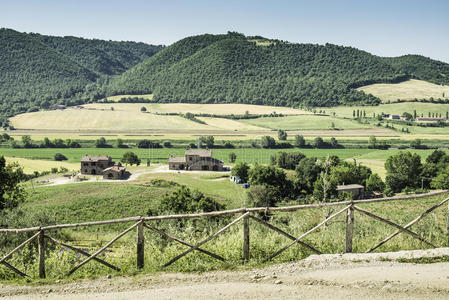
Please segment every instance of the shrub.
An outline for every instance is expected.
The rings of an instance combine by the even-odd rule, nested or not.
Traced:
[[[67,160],[67,157],[60,153],[56,153],[54,156],[54,160],[57,161],[62,161]]]

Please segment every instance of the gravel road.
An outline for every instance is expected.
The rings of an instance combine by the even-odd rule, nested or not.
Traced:
[[[138,275],[131,277],[104,277],[93,280],[85,280],[73,282],[61,282],[47,285],[35,286],[0,285],[0,298],[9,299],[80,299],[84,300],[99,299],[243,299],[412,299],[449,299],[449,263],[418,264],[398,263],[395,259],[402,258],[432,257],[449,255],[449,248],[429,250],[405,251],[390,253],[329,255],[312,256],[299,262],[279,264],[257,269],[246,269],[231,271],[217,271],[198,274],[186,273],[161,273],[154,275]]]

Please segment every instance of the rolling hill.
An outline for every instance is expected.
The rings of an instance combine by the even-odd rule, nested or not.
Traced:
[[[418,79],[437,84],[449,84],[449,64],[416,55],[410,55],[394,58],[379,57],[354,48],[334,45],[296,44],[278,40],[270,40],[259,36],[249,37],[233,32],[217,35],[207,34],[185,38],[167,47],[131,42],[118,42],[86,39],[74,37],[59,37],[22,33],[9,29],[0,29],[0,122],[6,127],[8,117],[25,112],[32,112],[49,108],[58,103],[70,105],[93,102],[106,96],[125,95],[151,95],[153,102],[222,103],[236,103],[299,107],[349,105],[375,105],[382,102],[377,96],[363,92],[359,87],[378,83],[397,83],[412,79]]]
[[[294,44],[282,41],[265,39],[261,37],[249,37],[236,33],[229,33],[225,35],[201,35],[184,39],[164,49],[144,62],[125,72],[111,83],[109,91],[115,94],[153,94],[155,101],[166,102],[222,103],[242,103],[287,106],[333,106],[339,104],[379,104],[381,99],[354,89],[361,86],[376,83],[387,83],[400,82],[413,78],[421,79],[440,84],[449,84],[449,65],[420,56],[412,55],[395,58],[385,58],[376,56],[354,48],[332,45]]]
[[[36,111],[42,108],[47,108],[57,103],[76,104],[103,97],[104,93],[102,87],[107,80],[107,76],[119,74],[151,56],[162,48],[162,46],[147,45],[142,43],[105,41],[68,37],[53,37],[22,33],[9,29],[1,28],[0,34],[0,123],[5,124],[8,116],[28,111]]]

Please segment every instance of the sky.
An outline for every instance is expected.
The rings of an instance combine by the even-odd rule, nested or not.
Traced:
[[[380,56],[397,56],[407,54],[419,54],[449,63],[449,1],[445,0],[369,0],[307,0],[288,1],[248,0],[208,0],[168,0],[164,1],[150,0],[120,0],[0,0],[0,27],[10,28],[23,32],[34,32],[50,35],[64,36],[69,35],[90,38],[113,40],[139,41],[148,43],[169,45],[187,36],[209,33],[215,34],[235,31],[248,35],[256,35],[298,43],[333,44],[355,47]]]

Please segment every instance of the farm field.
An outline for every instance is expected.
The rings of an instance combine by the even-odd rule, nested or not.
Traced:
[[[296,130],[327,130],[332,129],[332,124],[333,122],[336,129],[360,129],[373,128],[373,125],[361,124],[352,120],[348,120],[326,116],[312,115],[300,115],[298,116],[290,116],[274,118],[263,118],[242,120],[242,122],[253,125],[273,129]]]
[[[367,117],[372,117],[374,112],[377,115],[381,113],[402,115],[405,111],[413,115],[414,110],[416,110],[418,115],[422,115],[427,116],[429,112],[432,113],[441,113],[444,117],[447,110],[449,112],[449,104],[426,103],[418,102],[405,102],[401,103],[382,104],[377,106],[340,106],[329,108],[321,108],[327,110],[325,111],[331,113],[335,112],[337,117],[342,117],[353,118],[353,111],[356,110],[366,111]]]
[[[139,111],[142,106],[146,107],[149,112],[164,113],[186,113],[188,112],[198,114],[202,113],[207,114],[230,115],[231,114],[243,114],[247,111],[251,114],[270,114],[274,112],[278,114],[310,114],[312,113],[303,110],[286,107],[242,104],[201,104],[179,103],[128,103],[104,104],[99,103],[95,104],[82,105],[87,108],[101,109],[110,110],[111,105],[115,110],[130,111]],[[114,96],[118,98],[123,96]]]
[[[379,97],[383,102],[390,101],[405,100],[438,98],[445,99],[449,99],[449,86],[443,86],[420,80],[412,79],[400,83],[390,84],[373,84],[358,88],[360,90],[366,93]]]
[[[5,158],[7,163],[15,162],[21,165],[24,169],[24,173],[29,174],[33,173],[34,170],[40,172],[45,171],[49,171],[53,168],[58,168],[63,167],[71,171],[79,169],[79,163],[73,163],[62,161],[47,160],[39,159],[30,159],[18,157],[10,157],[6,156]]]

